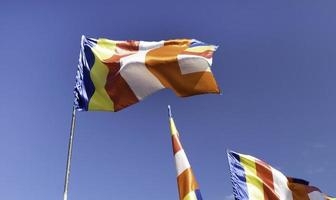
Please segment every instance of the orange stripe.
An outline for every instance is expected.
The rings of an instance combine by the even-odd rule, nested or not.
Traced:
[[[150,72],[154,74],[165,87],[171,89],[179,96],[189,96],[198,94],[211,93],[219,93],[219,89],[215,80],[211,72],[199,72],[182,75],[179,64],[178,65],[177,55],[187,49],[190,42],[190,40],[174,40],[165,42],[165,46],[149,51],[146,55],[146,59],[145,63]]]
[[[180,200],[184,200],[183,199],[186,195],[192,191],[196,191],[194,190],[198,189],[198,184],[194,176],[191,168],[189,168],[182,172],[177,178],[179,193]]]
[[[276,194],[274,187],[272,170],[270,166],[264,162],[259,160],[256,160],[256,166],[257,176],[262,179],[264,195],[264,200],[279,200],[279,198]]]
[[[300,184],[289,182],[288,181],[288,186],[289,188],[292,192],[293,196],[293,200],[310,200],[308,195],[306,187],[308,186],[301,184]]]
[[[174,45],[181,46],[187,48],[189,48],[189,46],[191,42],[191,40],[189,39],[177,39],[173,40],[166,40],[164,43],[165,46]]]
[[[179,139],[177,135],[172,135],[172,139],[173,151],[174,155],[183,148],[182,147],[182,146]]]

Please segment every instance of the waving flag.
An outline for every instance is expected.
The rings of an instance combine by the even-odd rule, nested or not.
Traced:
[[[170,107],[168,107],[169,111],[169,117],[170,125],[172,140],[173,150],[174,154],[177,173],[177,179],[179,194],[179,199],[182,200],[202,200],[202,199],[198,184],[192,171],[190,164],[182,146],[179,138],[179,134],[176,128],[171,112]]]
[[[318,188],[309,185],[309,182],[305,181],[305,180],[287,177],[266,163],[254,157],[230,151],[228,154],[228,160],[229,160],[231,176],[233,187],[234,196],[236,200],[333,200],[333,198],[327,196],[321,192]]]
[[[185,97],[199,94],[210,93],[219,93],[219,89],[213,76],[210,69],[212,62],[212,56],[217,47],[192,39],[180,39],[154,42],[140,41],[119,41],[104,39],[97,39],[87,38],[83,36],[81,43],[81,48],[78,69],[76,77],[75,96],[75,105],[77,110],[92,111],[117,111],[140,101],[149,95],[161,89],[168,88],[174,91],[178,96]]]

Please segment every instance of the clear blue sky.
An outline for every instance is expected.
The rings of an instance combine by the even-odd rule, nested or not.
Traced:
[[[167,90],[154,94],[142,102],[117,113],[78,113],[70,186],[69,200],[103,200],[108,199],[173,200],[178,198],[177,192],[175,167],[172,152],[167,115],[167,104],[171,104],[181,138],[201,188],[204,199],[213,200],[225,200],[232,192],[226,156],[226,148],[253,155],[265,160],[288,175],[306,179],[327,193],[335,196],[336,164],[335,148],[336,134],[336,78],[336,28],[335,1],[291,0],[272,1],[266,0],[244,1],[240,0],[196,1],[90,1],[68,2],[26,1],[20,2],[2,0],[0,4],[0,97],[0,199],[13,200],[62,200],[63,186],[76,68],[78,61],[81,35],[114,39],[156,40],[188,37],[219,45],[212,68],[217,80],[223,91],[223,95],[205,95],[182,99]]]

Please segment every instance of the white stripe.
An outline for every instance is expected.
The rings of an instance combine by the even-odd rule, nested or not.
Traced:
[[[136,53],[126,57],[121,58],[120,61],[121,66],[120,73],[122,77],[123,77],[130,87],[138,99],[140,100],[149,95],[163,88],[165,88],[158,79],[149,71],[145,65],[145,60],[147,51],[140,51]]]
[[[189,168],[190,168],[190,164],[185,153],[183,149],[182,149],[176,153],[175,156],[175,161],[176,165],[177,175],[178,176],[184,171]]]
[[[291,191],[288,187],[288,181],[286,176],[284,175],[279,171],[271,167],[272,172],[273,176],[274,187],[275,191],[278,195],[280,198],[280,200],[293,200],[292,192]]]
[[[204,57],[195,55],[185,55],[181,54],[183,55],[178,55],[177,57],[180,68],[182,74],[186,74],[198,72],[209,71],[209,72],[211,71],[210,68],[212,61],[212,59],[208,59]]]
[[[155,41],[151,42],[145,41],[140,41],[139,45],[139,49],[140,51],[153,49],[158,48],[164,45],[164,41],[163,40],[161,41],[157,41],[159,42]]]
[[[314,191],[308,194],[310,200],[325,200],[325,199],[322,194],[318,191]]]

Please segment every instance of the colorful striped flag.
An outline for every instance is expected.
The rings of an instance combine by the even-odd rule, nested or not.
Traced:
[[[230,168],[234,196],[236,200],[333,200],[333,198],[327,196],[321,192],[318,188],[309,185],[309,182],[305,181],[305,180],[287,177],[266,163],[256,158],[251,156],[229,151],[228,153],[228,157]]]
[[[179,138],[179,134],[176,128],[171,112],[170,107],[168,107],[169,111],[169,117],[170,125],[172,140],[173,152],[174,154],[177,173],[177,181],[179,193],[179,199],[182,200],[202,200],[202,198],[197,181],[196,180],[189,162],[184,150],[182,146]]]
[[[207,93],[220,93],[219,89],[210,68],[212,61],[212,56],[217,47],[213,45],[209,45],[194,39],[180,39],[154,42],[140,41],[119,41],[104,39],[93,39],[82,36],[81,47],[78,69],[76,77],[76,85],[74,90],[75,96],[75,105],[77,110],[90,111],[118,111],[124,108],[140,101],[150,94],[165,88],[169,88],[174,91],[176,95],[183,97]]]

